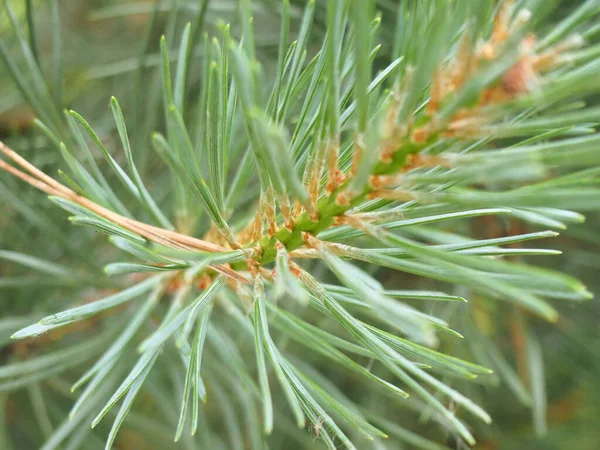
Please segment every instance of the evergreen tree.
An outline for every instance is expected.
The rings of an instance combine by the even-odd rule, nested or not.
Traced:
[[[594,227],[580,224],[600,209],[600,136],[593,127],[600,121],[600,107],[593,105],[600,88],[600,2],[589,0],[572,5],[555,1],[431,0],[208,1],[71,5],[54,0],[45,5],[4,0],[1,35],[0,186],[0,267],[2,296],[0,390],[0,449],[332,449],[465,448],[483,440],[482,448],[525,422],[528,438],[505,436],[503,448],[535,448],[528,440],[548,434],[549,399],[564,362],[551,362],[555,337],[564,332],[586,359],[587,308],[578,304],[593,297],[582,282],[599,262],[590,246],[600,242]],[[597,445],[584,433],[569,443],[583,449]],[[515,417],[511,420],[499,407],[508,392]],[[572,315],[582,329],[560,322]]]

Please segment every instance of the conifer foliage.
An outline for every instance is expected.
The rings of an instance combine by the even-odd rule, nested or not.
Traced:
[[[3,13],[9,28],[0,33],[4,79],[36,116],[25,140],[15,133],[0,143],[0,197],[7,211],[0,254],[4,303],[0,331],[8,357],[0,369],[2,448],[65,448],[346,449],[445,448],[475,444],[477,432],[494,419],[484,408],[489,386],[502,382],[531,413],[536,432],[544,434],[546,405],[543,350],[531,322],[557,322],[559,304],[586,301],[593,296],[577,278],[542,266],[560,252],[547,248],[559,231],[600,209],[598,108],[592,101],[600,89],[599,1],[585,0],[556,21],[548,1],[436,0],[385,2],[366,0],[179,2],[117,4],[95,11],[96,20],[118,20],[142,13],[148,31],[128,73],[106,73],[115,92],[93,91],[88,78],[74,95],[65,55],[78,44],[62,34],[60,1],[50,1],[52,48],[47,56],[36,37],[37,8],[4,0]],[[526,359],[524,377],[496,345],[484,323],[507,311],[524,345],[516,355]],[[13,432],[5,402],[32,422]],[[98,115],[97,101],[110,106]],[[12,293],[23,303],[10,307]],[[23,447],[18,433],[29,434]]]

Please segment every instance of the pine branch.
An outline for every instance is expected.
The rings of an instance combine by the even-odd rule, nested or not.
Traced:
[[[561,303],[585,301],[593,296],[581,281],[561,272],[528,264],[530,255],[547,259],[562,252],[521,243],[558,236],[555,230],[583,222],[585,213],[600,211],[598,132],[600,109],[582,102],[598,93],[597,0],[585,1],[545,34],[543,2],[483,1],[377,3],[369,0],[328,0],[326,6],[310,0],[301,11],[287,0],[281,1],[277,55],[270,64],[268,26],[274,16],[257,2],[242,0],[236,5],[120,5],[95,12],[95,21],[152,13],[143,49],[136,49],[134,85],[121,94],[133,93],[133,107],[110,96],[113,124],[96,127],[74,110],[59,114],[69,94],[66,40],[58,2],[52,3],[53,30],[52,83],[45,81],[32,5],[27,1],[28,35],[8,2],[4,2],[18,48],[0,41],[0,53],[19,92],[33,110],[53,167],[67,163],[69,174],[59,171],[62,182],[53,179],[36,151],[16,152],[0,141],[0,169],[49,195],[52,202],[71,214],[70,221],[109,235],[110,245],[134,260],[114,261],[108,246],[83,231],[57,232],[74,247],[103,263],[110,282],[89,268],[52,264],[61,248],[16,242],[31,252],[0,251],[0,260],[17,265],[17,275],[0,279],[0,286],[43,289],[44,313],[30,300],[28,316],[0,322],[0,330],[19,340],[8,363],[0,367],[0,391],[30,386],[29,398],[42,434],[41,448],[81,448],[86,436],[72,425],[114,419],[105,447],[130,446],[123,424],[141,434],[151,432],[168,445],[262,449],[273,444],[374,449],[406,443],[421,448],[445,448],[433,434],[425,440],[406,427],[389,421],[403,407],[438,424],[454,443],[474,444],[479,432],[456,407],[488,424],[491,420],[476,385],[504,382],[519,402],[531,408],[537,433],[547,433],[543,346],[534,326],[538,317],[556,323]],[[508,311],[516,371],[492,338],[489,323]],[[118,291],[95,292],[91,301],[64,305],[64,289],[82,287],[118,287]],[[45,234],[52,222],[12,194],[10,204]],[[66,392],[73,404],[68,421],[53,430],[48,405],[64,405]],[[161,14],[167,15],[158,55],[147,54]],[[198,14],[176,39],[178,8]],[[29,231],[7,221],[11,236],[26,236]],[[317,444],[294,427],[311,427]],[[209,34],[197,45],[199,30],[205,20]],[[389,272],[406,275],[398,284],[384,277]],[[391,8],[398,17],[393,31],[386,15]],[[218,14],[236,25],[208,23]],[[523,223],[552,230],[529,232]],[[39,272],[39,277],[21,276],[20,270]],[[83,387],[77,402],[68,393]],[[174,431],[154,422],[167,420]],[[146,146],[161,158],[153,162]],[[150,400],[153,412],[139,407]],[[11,148],[25,147],[15,138]]]

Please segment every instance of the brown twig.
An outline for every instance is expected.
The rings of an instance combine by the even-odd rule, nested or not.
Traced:
[[[141,222],[120,215],[103,207],[71,190],[43,172],[0,141],[0,151],[23,169],[30,173],[30,175],[0,159],[0,168],[26,182],[36,188],[50,195],[74,202],[93,212],[103,218],[115,224],[133,232],[155,243],[177,249],[187,249],[211,252],[226,252],[231,250],[219,245]],[[226,265],[208,266],[214,270],[244,283],[248,281]]]

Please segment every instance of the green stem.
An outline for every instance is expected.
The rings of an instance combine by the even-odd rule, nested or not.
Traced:
[[[337,196],[346,189],[351,180],[348,179],[336,190],[329,195],[320,199],[317,204],[318,220],[312,221],[306,212],[296,219],[294,227],[291,231],[284,227],[272,237],[265,236],[252,245],[259,245],[263,251],[255,258],[257,262],[263,265],[273,262],[276,257],[276,242],[281,242],[289,252],[299,248],[305,244],[302,234],[305,232],[315,235],[333,226],[336,217],[342,215],[352,208],[363,203],[374,189],[369,185],[365,186],[362,192],[353,198],[348,205],[341,205],[336,202]],[[395,152],[390,161],[379,161],[373,171],[373,175],[388,175],[396,173],[405,165],[408,155],[418,153],[428,145],[430,141],[435,140],[437,136],[431,136],[427,142],[418,144],[408,143]]]

